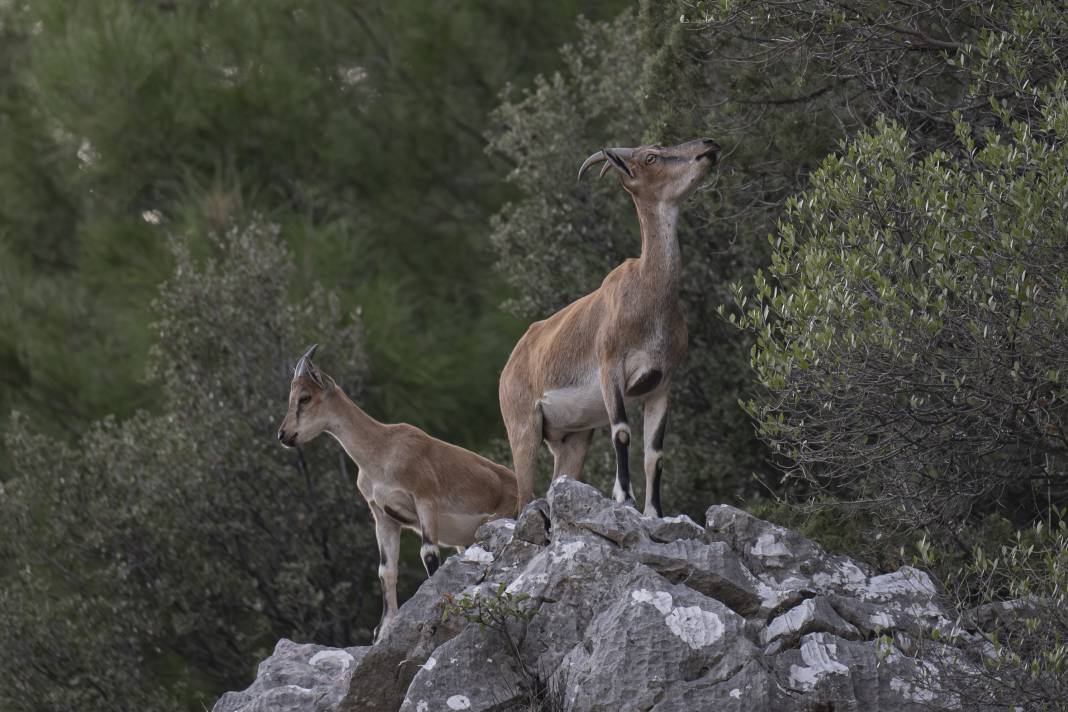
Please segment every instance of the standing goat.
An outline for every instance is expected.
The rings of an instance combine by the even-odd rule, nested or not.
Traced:
[[[604,160],[600,175],[615,168],[623,187],[634,199],[641,230],[642,256],[628,260],[608,274],[599,289],[575,301],[543,321],[532,324],[516,346],[500,376],[499,397],[519,484],[519,509],[533,498],[533,482],[540,443],[545,439],[554,457],[554,478],[567,474],[578,479],[594,428],[610,423],[616,458],[615,499],[634,505],[628,465],[629,428],[626,411],[631,404],[643,403],[646,489],[645,516],[662,516],[660,500],[661,460],[671,374],[687,351],[687,330],[678,298],[681,264],[677,227],[680,205],[715,164],[720,148],[714,140],[701,139],[670,147],[606,148],[588,157],[579,170],[579,179],[590,166]]]
[[[370,417],[341,390],[330,376],[324,374],[310,361],[317,347],[313,345],[297,362],[291,385],[287,412],[276,437],[286,448],[308,442],[324,431],[334,437],[359,468],[357,486],[373,513],[380,558],[379,572],[383,598],[382,620],[375,632],[375,641],[381,638],[398,609],[396,590],[400,532],[404,528],[419,532],[422,542],[420,554],[429,577],[439,566],[438,544],[460,548],[472,544],[477,527],[492,519],[515,516],[517,485],[513,472],[474,453],[432,437],[409,424],[383,424]]]

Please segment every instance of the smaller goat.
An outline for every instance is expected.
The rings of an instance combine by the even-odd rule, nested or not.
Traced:
[[[356,405],[329,376],[324,374],[310,361],[317,347],[313,345],[298,361],[291,384],[288,410],[276,437],[286,448],[308,442],[324,431],[334,437],[359,468],[357,486],[369,506],[374,517],[380,560],[379,570],[383,599],[382,619],[374,635],[379,641],[398,610],[396,588],[401,528],[419,532],[422,542],[420,554],[429,577],[439,568],[439,544],[460,549],[472,544],[477,527],[492,519],[516,516],[517,482],[512,471],[474,453],[432,437],[410,424],[381,424]]]

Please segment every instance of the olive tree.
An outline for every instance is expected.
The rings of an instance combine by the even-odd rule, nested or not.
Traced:
[[[1066,189],[1063,73],[1051,83],[1028,84],[1028,71],[1040,82],[1058,61],[1066,21],[1047,7],[1041,23],[1031,10],[1015,11],[1016,34],[1009,38],[984,29],[977,48],[962,50],[956,61],[972,67],[975,93],[995,74],[1020,84],[1010,101],[987,95],[987,111],[977,125],[956,112],[951,140],[934,149],[901,124],[886,119],[824,161],[807,190],[788,201],[784,220],[772,240],[773,254],[769,271],[757,274],[754,295],[737,288],[742,323],[757,339],[752,362],[763,390],[747,404],[763,436],[783,458],[788,470],[824,493],[848,501],[892,529],[934,526],[954,534],[992,512],[1026,524],[1065,501],[1064,377],[1068,348],[1061,337],[1068,314],[1064,285],[1068,271],[1063,230]]]

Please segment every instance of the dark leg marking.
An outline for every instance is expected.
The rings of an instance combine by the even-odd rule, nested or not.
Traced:
[[[660,494],[660,489],[663,465],[662,464],[662,459],[658,459],[655,468],[655,473],[652,485],[651,501],[657,517],[663,517],[662,512]]]
[[[379,625],[375,630],[374,637],[376,640],[382,623],[386,618],[389,613],[389,602],[387,588],[385,578],[379,575],[382,599],[382,612]],[[380,562],[379,567],[380,572],[386,570],[388,566],[388,556],[384,548],[380,544],[379,549]]]
[[[615,451],[617,462],[617,481],[620,488],[624,495],[624,502],[633,505],[633,501],[630,496],[629,458],[628,457],[627,437],[625,431],[620,431],[614,439]]]
[[[630,495],[630,482],[628,448],[630,440],[629,430],[625,429],[616,430],[617,426],[628,425],[626,415],[623,393],[619,388],[614,388],[614,411],[611,415],[614,433],[613,440],[617,463],[617,485],[623,493],[624,503],[634,505],[633,500]]]
[[[436,572],[440,565],[440,561],[437,546],[433,541],[432,542],[424,531],[421,537],[421,556],[429,578]]]
[[[622,391],[617,388],[614,391],[614,412],[612,415],[612,422],[613,426],[627,423],[624,399]]]
[[[657,369],[653,369],[642,374],[640,378],[635,383],[631,385],[627,391],[627,396],[631,397],[635,397],[647,394],[656,388],[663,378],[663,373]]]
[[[428,553],[423,557],[425,566],[428,573],[428,577],[433,576],[440,564],[438,555],[434,553]]]
[[[412,526],[417,522],[413,519],[405,516],[393,509],[384,505],[383,509],[388,516],[406,526]]]

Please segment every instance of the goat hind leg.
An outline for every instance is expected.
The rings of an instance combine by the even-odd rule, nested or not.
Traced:
[[[662,454],[668,407],[668,392],[665,388],[660,392],[649,398],[644,405],[644,468],[646,480],[645,504],[644,515],[648,517],[662,517],[660,494],[663,461]]]

